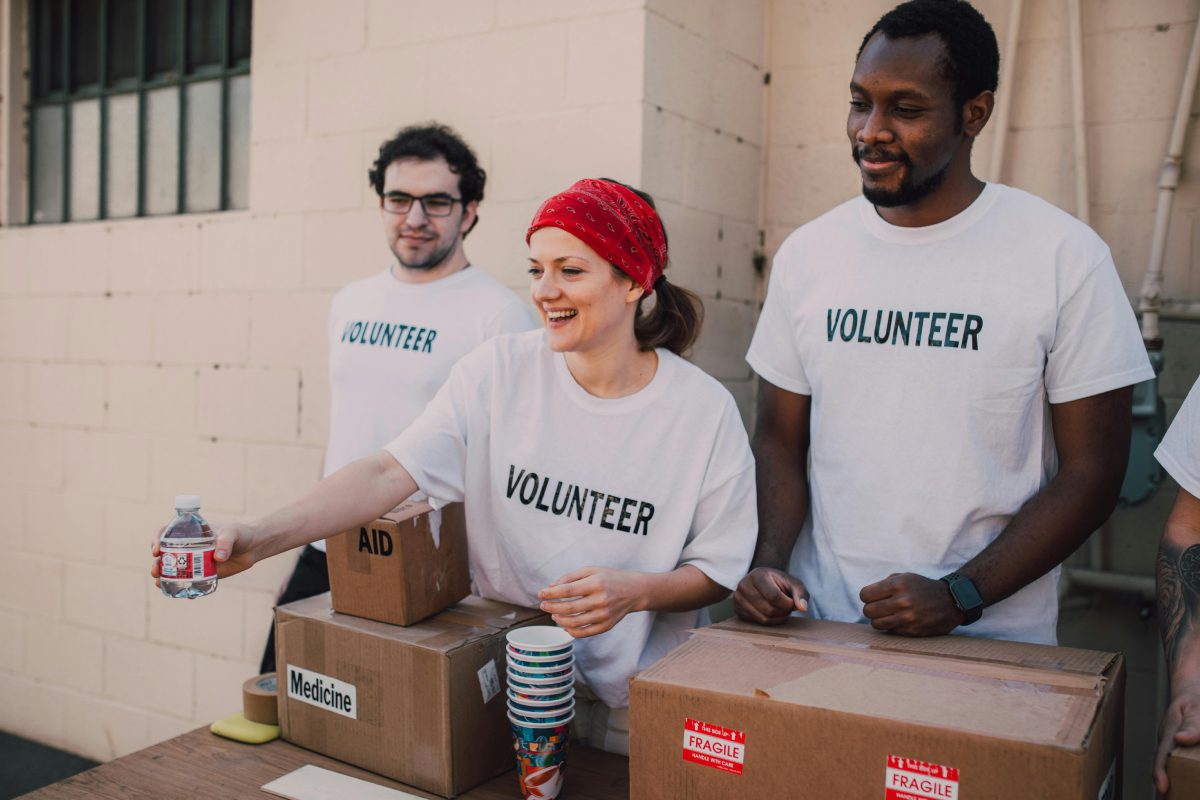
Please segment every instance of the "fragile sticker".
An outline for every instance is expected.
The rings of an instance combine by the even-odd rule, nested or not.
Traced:
[[[707,766],[737,775],[742,775],[746,740],[744,732],[706,723],[688,718],[685,722],[683,737],[683,760]]]
[[[934,764],[900,756],[888,755],[885,784],[885,800],[958,800],[959,772],[957,768]]]

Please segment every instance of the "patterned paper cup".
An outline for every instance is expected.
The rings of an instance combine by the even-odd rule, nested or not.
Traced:
[[[551,663],[568,660],[573,657],[573,649],[569,649],[549,654],[528,653],[510,645],[506,647],[506,653],[509,658],[536,663]]]
[[[530,678],[513,674],[509,672],[507,676],[507,680],[509,687],[522,692],[529,690],[539,690],[564,691],[574,685],[574,672],[568,675],[550,679]]]
[[[552,724],[526,724],[514,719],[510,716],[519,785],[523,797],[527,800],[554,800],[562,793],[565,761],[569,738],[569,721]]]
[[[572,651],[574,639],[562,629],[556,626],[528,626],[507,631],[506,638],[509,646],[521,653],[533,656],[553,656],[557,654]]]
[[[516,663],[510,656],[507,660],[508,671],[517,673],[532,678],[559,677],[573,671],[573,658],[567,661],[554,664],[550,666],[534,666],[526,664]]]
[[[507,661],[510,665],[527,670],[541,670],[550,671],[563,668],[572,665],[574,661],[573,654],[569,653],[564,657],[554,658],[536,658],[514,655],[510,650],[507,654]]]
[[[566,699],[550,703],[531,703],[514,698],[510,695],[507,699],[507,706],[511,712],[524,715],[533,712],[543,712],[561,717],[561,713],[573,708],[573,696]]]
[[[509,700],[529,706],[562,704],[575,695],[573,686],[552,688],[548,691],[538,691],[530,689],[520,689],[510,686],[507,693]]]
[[[547,711],[529,711],[513,709],[511,702],[508,707],[509,719],[520,724],[538,724],[551,725],[567,723],[574,717],[574,700],[572,699],[566,706]]]

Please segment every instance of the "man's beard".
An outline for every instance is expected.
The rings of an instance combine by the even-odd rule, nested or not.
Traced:
[[[428,256],[414,261],[409,261],[398,252],[394,252],[398,262],[406,269],[418,271],[427,271],[437,268],[451,254],[457,245],[459,237],[456,235],[442,247],[435,248]]]
[[[950,161],[939,170],[918,183],[911,182],[912,165],[907,156],[901,154],[898,159],[906,167],[905,176],[897,190],[890,190],[868,187],[864,181],[861,191],[867,200],[877,207],[891,208],[909,205],[917,202],[936,190],[943,182],[948,172]],[[862,156],[856,148],[852,148],[852,156],[856,164],[860,162]]]

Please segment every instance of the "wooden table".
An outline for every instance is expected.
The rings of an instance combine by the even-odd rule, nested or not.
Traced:
[[[109,800],[164,799],[208,800],[212,798],[274,798],[259,787],[308,763],[427,798],[438,797],[280,740],[261,745],[240,744],[212,734],[207,728],[200,728],[22,796],[22,800],[53,800],[85,798]],[[564,796],[574,800],[624,800],[629,794],[628,759],[583,747],[573,747],[568,756]],[[463,800],[519,800],[520,795],[514,771],[510,771],[462,795]]]

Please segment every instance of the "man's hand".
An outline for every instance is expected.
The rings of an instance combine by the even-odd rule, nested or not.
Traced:
[[[941,581],[910,573],[891,575],[883,580],[865,587],[860,591],[860,598],[864,603],[863,613],[876,629],[907,636],[930,636],[946,634],[965,621],[965,615],[957,608],[947,585]]]
[[[646,586],[645,582],[650,576],[646,573],[599,567],[585,567],[563,576],[539,592],[540,609],[552,614],[553,621],[575,638],[582,638],[596,635],[610,630],[628,614],[643,609]]]
[[[216,535],[216,550],[214,555],[217,566],[217,579],[224,579],[247,569],[261,558],[255,554],[255,545],[258,539],[255,528],[248,523],[234,522],[221,525],[214,526]],[[160,586],[161,570],[160,558],[161,552],[159,540],[163,529],[159,529],[159,535],[152,544],[152,553],[154,560],[150,574],[155,580],[156,586]]]
[[[1169,788],[1166,771],[1166,762],[1171,751],[1178,746],[1194,746],[1200,744],[1200,681],[1189,685],[1173,687],[1173,696],[1164,716],[1160,731],[1160,742],[1156,753],[1153,771],[1153,778],[1157,791],[1164,796]]]
[[[740,581],[734,596],[734,605],[737,615],[745,620],[765,625],[778,625],[784,623],[794,611],[805,612],[808,607],[808,591],[800,580],[781,570],[762,567],[753,570]]]

